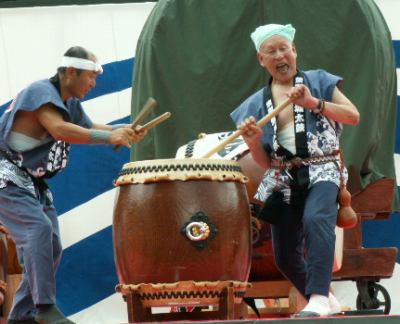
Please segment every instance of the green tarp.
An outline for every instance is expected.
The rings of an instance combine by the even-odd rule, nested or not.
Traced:
[[[268,79],[256,60],[256,53],[249,35],[257,26],[269,23],[293,24],[297,29],[295,41],[298,53],[298,67],[303,70],[321,68],[344,77],[343,92],[357,105],[362,119],[358,126],[345,126],[341,142],[350,175],[349,189],[355,193],[371,182],[383,177],[395,178],[393,155],[395,138],[396,70],[391,35],[382,15],[373,0],[159,0],[143,28],[137,47],[132,95],[132,115],[136,116],[149,96],[156,98],[158,105],[153,116],[166,111],[173,112],[170,120],[152,130],[146,138],[135,147],[133,160],[173,158],[178,147],[196,138],[200,132],[212,133],[234,130],[235,126],[229,118],[229,113],[248,96],[263,86]]]

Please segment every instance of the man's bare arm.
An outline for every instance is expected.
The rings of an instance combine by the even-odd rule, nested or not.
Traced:
[[[66,121],[63,118],[61,113],[54,107],[50,104],[48,104],[43,106],[35,112],[39,123],[49,132],[54,139],[63,141],[74,144],[90,144],[95,143],[93,140],[93,130],[82,127]],[[133,130],[125,127],[111,131],[111,128],[106,127],[102,130],[105,132],[109,132],[107,143],[117,145],[123,145],[129,147],[131,146],[131,142],[134,142],[135,138],[135,134]]]

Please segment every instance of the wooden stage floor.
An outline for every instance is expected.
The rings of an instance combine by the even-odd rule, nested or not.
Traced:
[[[340,316],[335,316],[320,318],[287,318],[289,317],[279,318],[276,317],[272,318],[259,318],[239,320],[222,320],[198,321],[194,320],[170,321],[163,321],[163,323],[178,323],[182,324],[187,323],[187,324],[202,323],[206,323],[210,324],[214,323],[225,324],[229,323],[244,324],[296,324],[296,323],[300,324],[304,323],[305,324],[311,323],[322,324],[400,324],[400,315],[357,315],[347,316],[344,315]]]

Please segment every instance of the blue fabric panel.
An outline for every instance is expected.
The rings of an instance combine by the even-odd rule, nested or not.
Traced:
[[[400,68],[400,40],[393,40],[393,45],[395,54],[396,62],[396,68]]]
[[[132,86],[132,78],[134,66],[134,58],[127,59],[106,64],[102,66],[104,71],[103,74],[98,76],[96,82],[96,87],[90,91],[86,97],[82,101],[89,100],[103,95],[112,93],[127,89]],[[5,110],[11,102],[11,100],[6,103],[1,105],[0,106],[0,115],[4,113]]]
[[[395,153],[396,153],[400,154],[400,96],[397,96],[397,108],[396,113],[397,111],[396,118],[396,136],[395,149]]]
[[[110,226],[105,229],[95,234],[64,250],[62,260],[57,275],[57,304],[67,316],[80,311],[90,306],[115,293],[115,287],[118,283],[118,279],[116,275],[112,243],[112,227]],[[89,278],[96,278],[95,280]]]
[[[48,182],[54,197],[54,203],[59,214],[64,213],[77,206],[84,203],[100,194],[113,188],[113,180],[115,180],[124,163],[129,162],[130,156],[130,150],[125,147],[121,147],[119,151],[114,151],[112,146],[108,145],[72,145],[71,151],[67,168],[58,174]],[[130,123],[130,116],[113,122],[112,124],[125,123]],[[63,193],[68,192],[67,196]]]
[[[400,242],[399,238],[400,228],[400,213],[395,212],[390,215],[390,218],[387,220],[376,220],[364,221],[362,226],[363,236],[363,246],[367,248],[390,247],[397,247],[400,251]],[[400,263],[400,256],[398,254],[397,263]]]
[[[96,83],[96,87],[90,91],[84,99],[86,101],[103,95],[112,93],[120,91],[132,87],[132,75],[134,67],[134,58],[130,58],[128,59],[114,62],[102,65],[103,69],[103,73],[97,77]]]

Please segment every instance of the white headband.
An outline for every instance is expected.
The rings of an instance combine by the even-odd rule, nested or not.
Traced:
[[[103,72],[102,66],[99,64],[87,59],[78,58],[74,57],[63,56],[63,58],[60,67],[73,67],[79,69],[85,70],[94,71],[100,74],[104,73]]]

